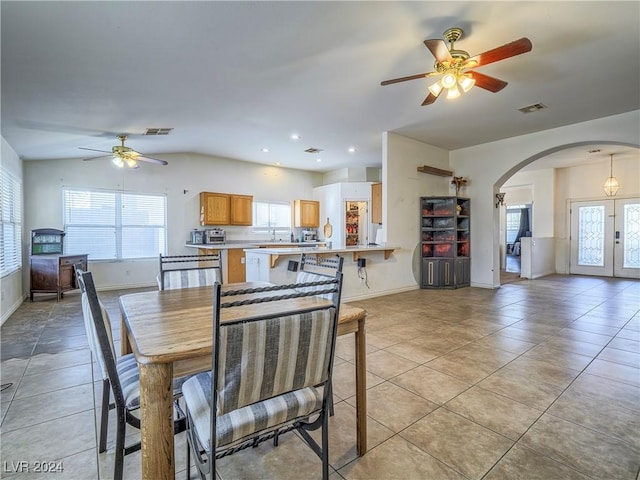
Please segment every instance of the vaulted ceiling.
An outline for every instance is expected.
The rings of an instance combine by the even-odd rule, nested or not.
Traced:
[[[640,4],[636,2],[453,2],[449,1],[395,2],[1,2],[2,135],[24,160],[87,157],[78,146],[110,151],[119,133],[129,134],[128,146],[159,158],[165,153],[192,152],[316,171],[381,165],[382,132],[390,131],[450,150],[640,109]],[[422,79],[381,87],[380,81],[433,70],[433,57],[423,44],[424,39],[441,38],[445,29],[460,26],[465,33],[455,46],[474,55],[526,36],[533,42],[533,51],[477,69],[508,82],[507,88],[496,94],[476,87],[456,100],[438,99],[432,106],[420,106],[433,79]],[[168,136],[142,136],[146,128],[173,127]],[[539,102],[548,108],[524,115],[518,109]],[[313,154],[303,152],[311,147],[323,150]]]

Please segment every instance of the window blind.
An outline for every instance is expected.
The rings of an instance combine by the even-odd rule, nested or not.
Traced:
[[[0,276],[6,276],[22,267],[22,185],[19,179],[10,173],[5,168],[0,168],[0,220],[2,240],[0,251]]]
[[[134,194],[115,191],[63,189],[64,228],[66,233],[64,246],[66,253],[87,253],[90,260],[113,260],[157,257],[160,253],[164,254],[166,249],[166,196],[161,195]]]

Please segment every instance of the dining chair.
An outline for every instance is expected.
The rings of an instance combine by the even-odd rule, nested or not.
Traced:
[[[160,271],[157,280],[160,291],[161,290],[188,288],[213,285],[216,281],[222,283],[222,268],[220,254],[200,255],[165,255],[159,254]]]
[[[342,272],[344,257],[337,255],[333,257],[326,257],[315,255],[309,255],[302,252],[300,261],[300,265],[296,279],[296,283],[301,284],[307,284],[322,281],[328,276],[334,276]],[[322,288],[318,286],[308,285],[297,288],[302,291],[316,291]]]
[[[76,274],[81,293],[82,310],[89,345],[93,355],[100,367],[103,379],[102,406],[100,424],[99,453],[106,451],[108,419],[109,410],[116,408],[117,425],[115,453],[114,480],[121,480],[123,476],[124,456],[139,450],[141,446],[139,442],[125,447],[125,436],[127,423],[140,430],[141,419],[134,414],[140,409],[140,391],[138,365],[133,353],[116,358],[110,319],[107,310],[98,298],[91,272],[84,272],[76,266]],[[174,380],[173,393],[176,416],[174,423],[174,433],[183,432],[186,427],[186,417],[178,402],[182,394],[181,387],[187,377],[182,377]],[[110,403],[111,392],[113,393],[114,403]]]
[[[271,439],[277,444],[278,436],[295,429],[307,444],[321,458],[323,480],[327,480],[329,475],[328,430],[328,410],[333,363],[342,283],[342,273],[324,280],[322,293],[332,295],[329,301],[315,302],[296,311],[280,312],[221,322],[221,309],[259,303],[316,296],[314,292],[299,291],[297,284],[263,287],[221,293],[220,283],[214,285],[213,310],[213,348],[211,372],[198,374],[185,382],[183,389],[187,419],[187,478],[189,478],[192,452],[201,478],[205,479],[209,473],[214,480],[216,473],[216,460]],[[321,428],[321,442],[317,442],[308,432]]]

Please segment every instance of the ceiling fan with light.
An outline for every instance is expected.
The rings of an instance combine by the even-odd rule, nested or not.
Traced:
[[[447,99],[459,98],[461,92],[467,92],[475,85],[486,90],[496,93],[506,87],[507,82],[475,71],[474,68],[479,67],[531,51],[532,47],[531,41],[525,37],[472,57],[466,51],[454,49],[454,42],[461,38],[463,30],[455,26],[445,31],[443,36],[450,44],[448,49],[443,39],[428,39],[423,42],[436,59],[434,66],[435,71],[388,80],[381,82],[381,86],[439,75],[443,76],[428,88],[429,94],[421,105],[425,106],[434,103],[443,90],[447,89]]]
[[[121,141],[121,145],[112,146],[111,152],[83,147],[79,147],[80,149],[85,150],[99,152],[107,154],[83,159],[84,160],[92,160],[105,157],[112,155],[114,164],[121,168],[126,165],[130,168],[139,168],[138,161],[143,161],[160,165],[166,165],[169,163],[164,160],[146,156],[124,145],[125,142],[129,136],[121,134],[116,137]]]

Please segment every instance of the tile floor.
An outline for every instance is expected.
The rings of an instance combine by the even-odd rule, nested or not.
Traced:
[[[499,289],[418,290],[353,303],[368,309],[368,454],[358,459],[355,454],[354,350],[352,336],[339,337],[334,375],[335,415],[331,421],[330,461],[332,479],[638,479],[640,460],[640,281],[572,276],[551,276],[533,281],[522,280],[504,285]],[[1,384],[10,384],[1,392],[1,478],[112,479],[113,427],[108,452],[98,455],[96,451],[95,404],[100,388],[92,389],[92,379],[97,379],[85,338],[78,295],[69,294],[59,303],[45,296],[24,304],[1,328]],[[287,434],[276,449],[267,443],[220,461],[221,479],[284,479],[319,478],[320,462],[295,434]],[[176,478],[185,478],[185,434],[176,438]],[[125,479],[140,478],[140,452],[125,458]],[[61,462],[64,471],[57,474],[33,472],[36,462]],[[119,292],[104,292],[100,296],[117,320]]]

